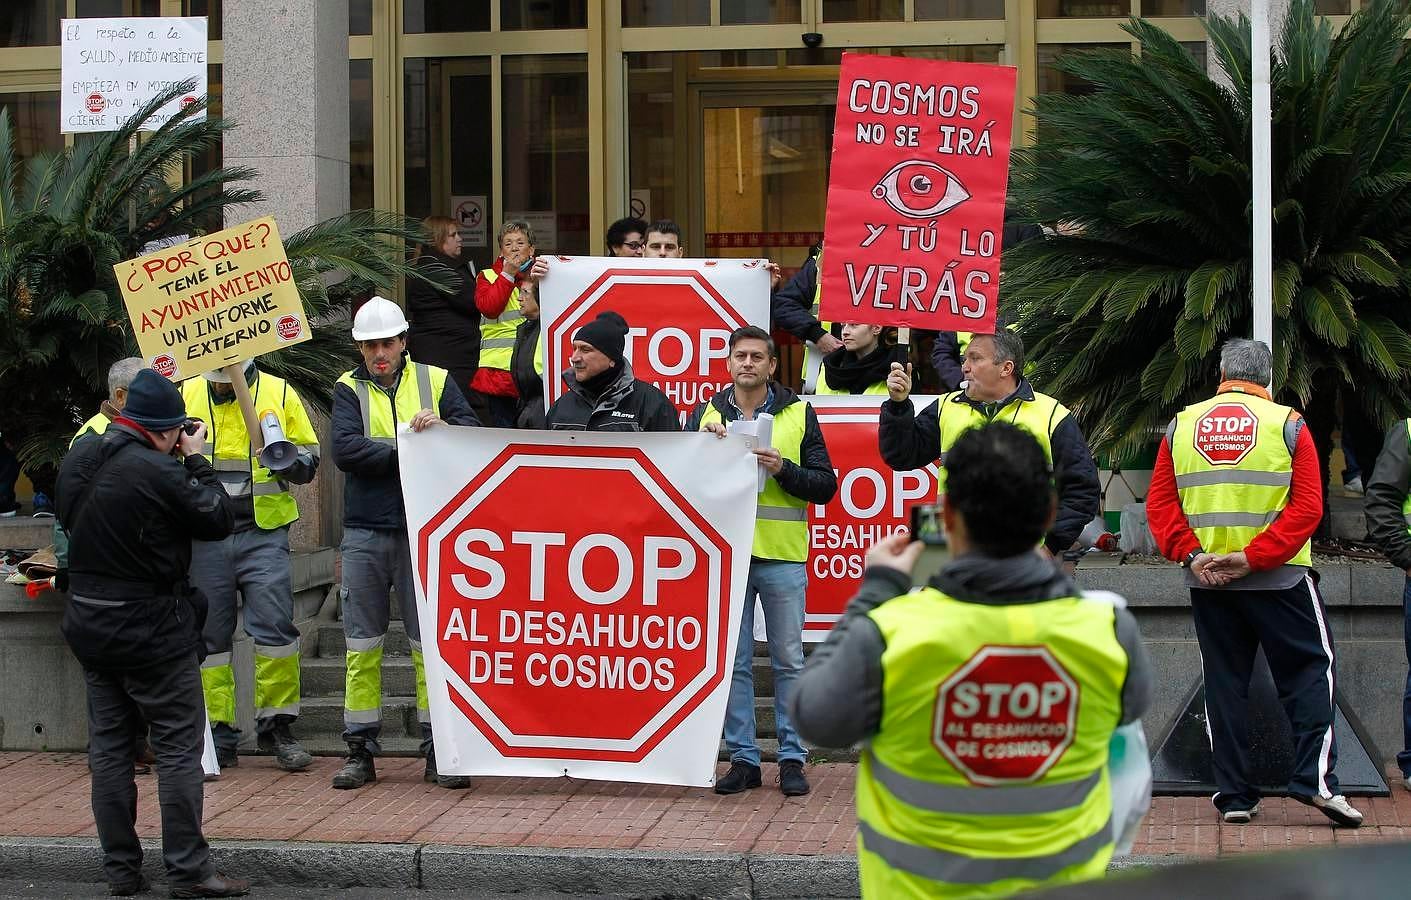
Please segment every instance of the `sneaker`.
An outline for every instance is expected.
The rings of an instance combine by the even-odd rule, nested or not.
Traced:
[[[1261,806],[1257,801],[1254,806],[1249,808],[1234,808],[1226,810],[1221,814],[1222,822],[1226,824],[1237,824],[1241,825],[1250,823],[1253,817],[1259,814]]]
[[[471,776],[459,775],[441,775],[436,767],[434,747],[427,752],[423,781],[429,783],[434,783],[443,788],[452,789],[468,789],[471,785]]]
[[[53,506],[48,496],[42,492],[37,492],[33,495],[32,504],[33,507],[32,518],[54,518]]]
[[[220,874],[214,874],[196,885],[171,886],[169,895],[174,898],[234,897],[248,894],[250,885],[247,880],[231,878]]]
[[[714,787],[714,793],[725,795],[740,793],[748,789],[758,788],[762,786],[761,768],[757,766],[742,762],[732,762],[731,766],[726,775],[718,779]]]
[[[238,767],[238,752],[236,747],[226,747],[217,745],[216,750],[216,756],[219,767],[223,770],[225,769]]]
[[[1316,795],[1289,794],[1296,801],[1316,808],[1336,824],[1343,827],[1354,828],[1360,827],[1363,822],[1363,814],[1349,804],[1344,795],[1337,795],[1327,798]]]
[[[377,780],[373,758],[363,742],[350,742],[344,766],[333,776],[332,786],[337,789],[356,789]]]
[[[261,751],[275,755],[277,764],[281,769],[291,772],[303,771],[313,762],[312,757],[297,741],[292,734],[290,726],[287,722],[278,722],[269,731],[258,735],[258,746]]]
[[[1349,494],[1357,496],[1362,496],[1365,492],[1364,484],[1362,478],[1359,476],[1343,483],[1343,490],[1345,494]]]
[[[810,786],[803,772],[803,762],[796,760],[786,760],[779,763],[778,781],[781,793],[787,796],[800,796],[807,795],[810,791]]]

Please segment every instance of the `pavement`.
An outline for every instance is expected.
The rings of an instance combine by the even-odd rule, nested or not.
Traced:
[[[773,785],[776,767],[765,765],[765,788],[723,798],[706,789],[562,779],[477,778],[469,791],[451,791],[421,782],[421,759],[379,758],[378,782],[356,791],[334,791],[328,783],[342,760],[320,756],[306,773],[284,773],[267,757],[242,756],[239,766],[206,785],[205,828],[221,870],[254,880],[265,896],[432,896],[444,891],[464,896],[811,897],[856,897],[854,765],[828,763],[807,768],[814,792],[802,798],[784,798]],[[0,897],[102,896],[102,877],[89,804],[89,778],[83,754],[0,752]],[[1251,826],[1222,826],[1206,798],[1156,798],[1131,857],[1115,864],[1125,869],[1266,852],[1411,839],[1411,793],[1398,786],[1391,797],[1356,800],[1367,821],[1361,830],[1334,830],[1321,814],[1286,799],[1269,799]],[[162,881],[155,776],[139,776],[139,831],[149,844],[146,869],[153,881]]]

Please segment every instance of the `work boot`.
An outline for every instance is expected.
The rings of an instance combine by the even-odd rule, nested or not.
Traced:
[[[139,874],[135,880],[109,883],[109,894],[113,896],[132,896],[150,891],[151,887],[150,881],[145,875]]]
[[[427,751],[423,780],[428,783],[434,783],[441,787],[449,789],[468,789],[471,785],[471,777],[463,775],[440,775],[436,765],[434,747]]]
[[[218,765],[222,770],[231,768],[238,767],[238,753],[237,748],[233,746],[227,747],[217,745],[216,750],[216,757]]]
[[[810,786],[803,772],[803,762],[798,760],[784,760],[779,763],[779,773],[778,777],[780,790],[786,796],[800,796],[807,795],[810,791]]]
[[[761,771],[759,766],[737,761],[732,763],[731,767],[727,774],[718,780],[713,788],[715,793],[725,795],[739,793],[747,789],[757,788],[762,785]]]
[[[332,786],[337,789],[356,789],[377,780],[373,758],[363,742],[350,741],[344,766],[333,776]]]
[[[242,896],[248,894],[250,885],[247,880],[231,878],[220,874],[214,874],[203,881],[193,885],[175,886],[170,887],[170,896],[174,898],[214,898]]]
[[[294,737],[289,723],[281,721],[276,723],[268,732],[261,733],[258,737],[259,748],[262,752],[274,754],[278,766],[285,771],[296,772],[305,770],[312,762],[312,757],[297,741]]]

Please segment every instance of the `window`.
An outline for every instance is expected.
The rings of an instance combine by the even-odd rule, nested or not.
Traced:
[[[902,21],[904,16],[904,4],[899,0],[823,0],[823,21],[828,22]]]
[[[538,251],[579,254],[595,251],[598,242],[589,239],[588,88],[586,55],[510,56],[503,59],[503,181],[505,218],[524,218],[535,227]]]
[[[801,0],[720,0],[720,22],[725,25],[738,24],[768,24],[772,23],[797,24],[802,22]]]
[[[1206,12],[1206,0],[1141,0],[1141,12],[1143,16],[1152,17],[1175,16],[1203,16]]]
[[[223,18],[221,4],[222,0],[186,0],[185,9],[185,14],[189,16],[206,16],[208,20],[208,40],[222,40],[222,34]]]
[[[1039,0],[1037,8],[1039,18],[1088,17],[1128,17],[1131,13],[1131,4],[1125,0]],[[1164,3],[1172,0],[1163,0]]]
[[[587,0],[501,0],[501,30],[583,28],[587,27]]]
[[[350,60],[349,70],[350,190],[350,210],[371,209],[374,205],[374,184],[372,60]]]
[[[469,31],[490,31],[490,4],[484,0],[474,0],[470,2],[463,0],[404,0],[404,32],[409,33],[435,33]]]
[[[1072,95],[1083,95],[1092,93],[1094,89],[1090,83],[1061,71],[1055,65],[1056,61],[1068,52],[1097,49],[1105,46],[1127,49],[1127,44],[1039,44],[1037,50],[1039,71],[1038,88],[1039,93],[1064,93]]]
[[[915,17],[917,21],[933,21],[987,19],[996,20],[1005,18],[1005,7],[1004,0],[915,0]]]
[[[64,141],[59,129],[60,115],[60,102],[58,91],[0,93],[0,107],[9,111],[19,159],[24,160],[43,152],[55,152],[63,149]]]
[[[710,25],[710,0],[622,0],[622,22],[625,27]]]
[[[66,14],[66,4],[61,0],[5,0],[0,6],[0,46],[11,47],[57,45],[59,41],[59,22]]]
[[[372,35],[372,0],[349,0],[349,35]]]

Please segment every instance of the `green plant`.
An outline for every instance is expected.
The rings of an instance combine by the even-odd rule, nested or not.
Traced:
[[[1218,375],[1218,348],[1224,339],[1251,333],[1250,35],[1248,21],[1209,17],[1209,48],[1224,79],[1214,79],[1173,37],[1150,23],[1134,19],[1124,27],[1140,44],[1140,56],[1111,49],[1064,56],[1058,66],[1094,86],[1086,96],[1043,95],[1034,107],[1040,141],[1014,154],[1010,202],[1034,221],[1071,223],[1073,233],[1021,245],[1006,253],[1005,304],[1017,311],[1040,385],[1076,410],[1096,450],[1123,452],[1145,443],[1182,406],[1213,391]],[[1402,48],[1411,21],[1406,0],[1372,0],[1338,33],[1315,15],[1312,0],[1293,0],[1272,60],[1274,382],[1280,400],[1301,407],[1322,391],[1337,391],[1380,423],[1411,411],[1411,58]]]
[[[5,410],[3,432],[29,470],[52,468],[61,458],[79,422],[93,414],[107,394],[106,374],[113,361],[138,352],[112,266],[137,255],[148,242],[194,234],[263,198],[242,184],[256,175],[246,167],[222,167],[182,181],[186,162],[219,142],[231,123],[212,117],[196,118],[206,108],[204,99],[187,107],[128,149],[141,123],[168,101],[191,89],[179,84],[141,110],[122,129],[77,142],[72,149],[19,161],[9,112],[0,108],[0,392]],[[332,218],[284,238],[285,248],[312,326],[312,340],[259,358],[260,368],[289,379],[309,405],[327,411],[335,378],[354,363],[356,354],[348,335],[348,300],[359,292],[389,288],[404,276],[416,277],[405,263],[401,248],[422,236],[418,225],[388,212],[360,211]]]

